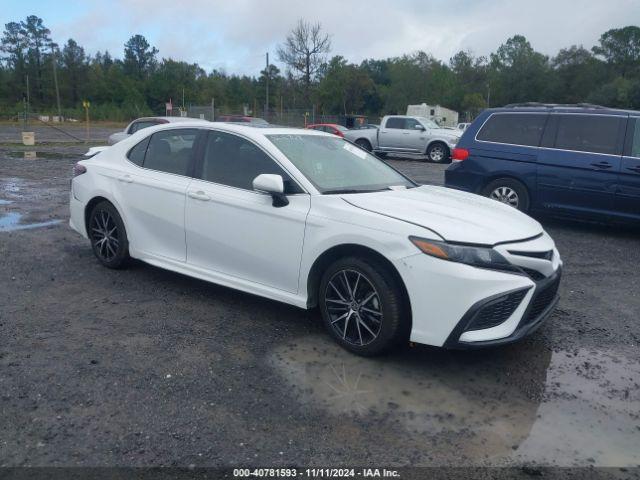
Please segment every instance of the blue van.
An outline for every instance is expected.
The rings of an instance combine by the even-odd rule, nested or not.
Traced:
[[[640,112],[613,109],[587,104],[570,105],[514,104],[505,107],[485,110],[465,131],[452,153],[452,163],[445,172],[445,186],[483,195],[511,205],[525,212],[548,211],[560,214],[603,220],[640,221]]]

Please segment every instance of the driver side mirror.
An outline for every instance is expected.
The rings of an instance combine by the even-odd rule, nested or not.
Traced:
[[[420,124],[416,124],[415,126],[414,124],[414,129],[417,130],[421,131],[425,131],[425,127],[424,126]]]
[[[289,202],[284,192],[284,182],[281,175],[269,174],[260,174],[252,181],[253,189],[258,192],[270,194],[273,199],[272,205],[277,208],[287,206]]]

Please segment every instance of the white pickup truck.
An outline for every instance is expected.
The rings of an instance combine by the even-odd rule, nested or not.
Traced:
[[[455,146],[463,132],[459,130],[441,127],[432,120],[424,117],[412,116],[393,116],[384,116],[379,128],[374,128],[350,130],[344,133],[344,137],[359,146],[380,156],[384,156],[388,153],[402,153],[426,155],[432,162],[441,163],[449,160],[451,151]]]

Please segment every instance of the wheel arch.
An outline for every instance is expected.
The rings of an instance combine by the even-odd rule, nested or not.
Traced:
[[[449,157],[451,154],[451,150],[452,150],[449,144],[444,140],[440,138],[434,138],[427,143],[425,150],[426,155],[429,149],[433,144],[438,143],[443,144],[449,152]]]
[[[110,204],[115,208],[124,224],[127,231],[129,231],[126,220],[119,207],[116,202],[109,198],[101,194],[97,194],[89,200],[86,205],[84,211],[84,225],[88,235],[89,229],[89,219],[91,212],[96,205],[104,201],[108,202]]]
[[[482,194],[483,192],[491,182],[501,179],[507,179],[515,181],[523,185],[523,186],[527,191],[531,203],[533,200],[533,193],[534,191],[531,187],[528,182],[524,180],[520,177],[509,172],[496,172],[484,178],[480,186],[479,194]]]
[[[333,246],[325,251],[317,257],[310,269],[307,279],[307,308],[312,308],[318,305],[318,290],[323,273],[328,268],[331,263],[340,258],[354,256],[372,261],[383,266],[394,278],[401,289],[405,310],[411,325],[411,307],[409,295],[401,275],[391,261],[374,249],[363,245],[352,243],[346,243]]]

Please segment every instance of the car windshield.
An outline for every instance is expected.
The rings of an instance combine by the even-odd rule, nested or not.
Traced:
[[[440,128],[439,124],[435,121],[431,119],[424,117],[419,117],[420,122],[427,128]]]
[[[410,188],[417,185],[374,156],[339,137],[299,134],[289,134],[266,135],[267,137],[314,185],[322,194],[343,193],[355,193],[377,191],[398,188]]]

